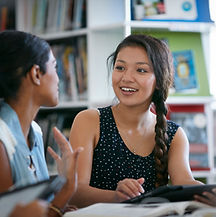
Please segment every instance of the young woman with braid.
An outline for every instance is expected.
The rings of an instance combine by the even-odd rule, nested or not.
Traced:
[[[173,72],[172,61],[172,57],[168,48],[164,42],[150,36],[144,35],[130,35],[119,44],[116,50],[108,59],[108,64],[113,68],[112,77],[112,85],[115,93],[118,100],[117,104],[95,110],[91,109],[80,112],[76,117],[71,128],[70,139],[71,144],[79,146],[84,146],[84,150],[80,155],[78,166],[78,188],[77,192],[72,200],[79,208],[97,202],[119,202],[136,196],[141,193],[150,191],[158,187],[168,183],[168,174],[173,185],[192,184],[202,184],[194,179],[191,172],[189,164],[189,145],[188,140],[182,128],[175,123],[166,119],[167,109],[165,103],[168,96],[168,91],[172,83],[172,76]]]

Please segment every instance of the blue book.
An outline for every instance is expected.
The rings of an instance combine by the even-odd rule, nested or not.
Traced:
[[[184,50],[182,51],[177,51],[173,52],[174,66],[174,87],[177,94],[177,92],[190,93],[195,93],[198,91],[199,87],[196,70],[195,67],[194,59],[192,50]]]

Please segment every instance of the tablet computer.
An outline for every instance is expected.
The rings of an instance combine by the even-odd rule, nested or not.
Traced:
[[[173,186],[169,185],[161,186],[154,190],[146,193],[144,193],[139,196],[130,199],[122,202],[125,203],[139,203],[158,202],[168,202],[166,201],[172,202],[185,201],[194,200],[194,196],[195,194],[200,195],[205,191],[209,191],[209,192],[214,188],[216,188],[216,184],[207,184],[205,185],[177,185]]]
[[[1,217],[8,217],[11,212],[17,203],[28,203],[36,199],[38,199],[49,200],[53,194],[57,192],[61,189],[65,182],[65,178],[60,176],[57,176],[50,179],[42,181],[22,187],[11,189],[9,191],[1,193],[0,196],[0,207]]]

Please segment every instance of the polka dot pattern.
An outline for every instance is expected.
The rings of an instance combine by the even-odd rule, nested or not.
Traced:
[[[94,151],[91,178],[90,182],[90,186],[100,188],[100,189],[115,190],[119,181],[128,178],[132,178],[137,179],[144,176],[145,180],[143,186],[146,192],[153,190],[155,187],[156,178],[155,163],[153,153],[145,157],[133,154],[127,147],[123,141],[120,135],[118,130],[112,113],[111,106],[106,107],[98,109],[100,114],[100,137],[97,145]],[[168,125],[168,129],[167,131],[169,139],[169,144],[167,144],[168,150],[173,137],[178,129],[178,125],[171,121],[167,121]]]

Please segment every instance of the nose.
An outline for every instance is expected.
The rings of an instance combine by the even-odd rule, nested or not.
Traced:
[[[59,83],[59,79],[60,81],[59,76],[57,70],[56,72],[56,79],[57,83]]]
[[[130,69],[126,69],[123,73],[122,77],[122,81],[133,81],[134,79],[133,75],[133,71]]]

